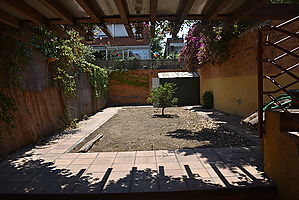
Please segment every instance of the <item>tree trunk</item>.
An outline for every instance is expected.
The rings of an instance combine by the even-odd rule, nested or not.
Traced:
[[[162,111],[162,116],[164,116],[164,110],[165,108],[163,106]]]

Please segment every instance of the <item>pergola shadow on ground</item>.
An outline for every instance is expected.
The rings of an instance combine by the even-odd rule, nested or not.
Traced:
[[[177,191],[200,190],[224,188],[232,188],[248,186],[260,186],[266,183],[270,184],[269,180],[264,176],[262,169],[262,162],[260,156],[256,153],[256,149],[241,148],[207,149],[188,149],[175,151],[127,152],[85,153],[47,154],[20,154],[1,163],[0,189],[1,195],[18,194],[55,194],[94,193],[120,193],[143,192],[156,192]]]
[[[273,190],[274,186],[270,180],[264,175],[262,157],[258,146],[246,147],[180,149],[173,151],[166,150],[146,151],[116,152],[82,153],[68,153],[73,146],[84,138],[94,127],[98,127],[98,123],[103,123],[114,115],[120,108],[108,108],[83,123],[74,131],[69,134],[57,134],[38,144],[29,146],[0,162],[0,196],[6,199],[30,199],[81,198],[85,197],[104,198],[170,198],[174,199],[179,197],[202,195],[229,195],[238,190],[237,194],[252,195],[257,191],[266,193]]]

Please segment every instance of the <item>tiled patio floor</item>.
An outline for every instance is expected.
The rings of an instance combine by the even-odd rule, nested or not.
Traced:
[[[48,143],[27,148],[11,156],[0,163],[0,194],[20,193],[55,194],[67,193],[71,194],[86,193],[124,193],[170,191],[179,191],[224,188],[230,188],[261,185],[268,184],[269,180],[263,175],[263,167],[260,152],[258,147],[246,148],[219,148],[183,149],[175,151],[160,150],[154,151],[116,152],[84,153],[68,153],[68,150],[90,132],[115,114],[118,110],[111,108],[94,116],[89,120],[84,122],[77,131],[62,137],[50,140]]]

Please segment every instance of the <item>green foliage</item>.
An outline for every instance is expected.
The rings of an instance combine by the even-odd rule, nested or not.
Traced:
[[[88,78],[90,86],[93,88],[94,96],[97,97],[101,97],[106,95],[108,91],[109,87],[109,74],[107,70],[99,67],[93,64],[86,62],[83,64],[85,65],[84,68],[87,69]]]
[[[232,39],[237,37],[248,29],[253,28],[258,25],[257,21],[241,21],[231,26],[222,28],[223,21],[210,21],[208,22],[199,24],[195,24],[190,28],[186,37],[186,46],[183,47],[180,53],[179,62],[185,64],[189,68],[195,70],[200,67],[207,63],[217,64],[226,61],[229,57],[229,43]]]
[[[0,67],[9,72],[10,79],[14,78],[14,85],[19,86],[20,77],[19,72],[22,71],[24,64],[28,63],[32,57],[32,47],[38,48],[45,57],[53,57],[57,59],[55,63],[53,63],[54,72],[53,77],[54,83],[58,84],[63,90],[65,97],[76,97],[77,80],[82,73],[87,73],[89,82],[94,91],[94,95],[97,97],[107,94],[109,80],[108,71],[90,63],[94,58],[92,49],[82,43],[83,38],[79,36],[79,34],[71,28],[66,27],[67,39],[59,38],[46,28],[36,26],[34,31],[36,35],[29,35],[24,32],[18,32],[18,30],[8,30],[13,32],[10,37],[10,34],[5,35],[0,33],[0,60],[1,58]],[[0,93],[0,120],[8,123],[14,121],[12,112],[16,110],[14,106],[14,100]],[[18,39],[12,35],[24,36],[22,39]],[[71,117],[66,113],[68,119]],[[69,124],[74,124],[71,120]]]
[[[4,94],[5,93],[0,92],[0,121],[5,122],[8,126],[13,127],[14,127],[14,124],[13,124],[15,120],[14,116],[14,112],[18,111],[17,110],[16,104],[14,99],[11,98]]]
[[[147,100],[149,101],[147,102],[153,103],[154,106],[161,107],[162,109],[162,115],[164,115],[164,110],[165,108],[175,106],[178,102],[178,98],[174,98],[173,96],[175,93],[175,86],[177,86],[173,83],[167,83],[159,85],[157,88],[152,88],[152,90],[150,94],[150,96]]]
[[[58,38],[49,31],[45,29],[38,27],[37,30],[41,33],[37,36],[33,37],[32,42],[33,46],[39,48],[43,54],[47,57],[54,57],[58,59],[55,63],[55,70],[54,79],[63,89],[65,97],[76,97],[76,88],[77,86],[76,81],[77,77],[79,77],[81,73],[87,73],[90,84],[94,91],[94,95],[97,97],[102,96],[106,94],[108,90],[108,71],[95,65],[90,63],[94,59],[93,50],[89,47],[80,42],[84,39],[78,35],[80,34],[72,29],[67,31],[69,38],[65,39]]]
[[[203,108],[213,108],[213,95],[212,91],[207,91],[203,94],[202,98],[203,102]]]
[[[136,74],[132,75],[128,74],[128,72],[126,71],[114,71],[113,76],[112,76],[114,81],[115,79],[117,82],[126,84],[139,87],[148,88],[149,82],[148,83],[148,78],[141,75]]]
[[[32,50],[29,43],[26,41],[26,37],[21,33],[17,32],[21,38],[13,37],[15,30],[9,28],[7,35],[1,34],[0,32],[0,58],[1,62],[0,63],[0,67],[1,73],[8,73],[8,79],[12,86],[20,87],[21,73],[24,69],[25,64],[29,62],[32,56]],[[0,92],[0,121],[5,122],[9,126],[14,128],[14,121],[15,121],[13,113],[17,111],[17,106],[16,108],[15,100],[4,94],[4,93]]]
[[[86,115],[83,115],[82,119],[85,120],[87,120],[91,118],[89,116],[85,114]]]
[[[79,120],[76,118],[70,118],[69,117],[68,122],[66,129],[73,129],[78,128],[79,123],[78,125]]]

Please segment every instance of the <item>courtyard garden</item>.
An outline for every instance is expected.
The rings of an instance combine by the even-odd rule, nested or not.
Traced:
[[[299,120],[298,103],[299,66],[298,43],[299,5],[297,0],[238,1],[190,0],[169,1],[165,0],[124,0],[104,1],[92,0],[54,1],[50,0],[36,1],[21,0],[17,1],[1,0],[0,8],[0,199],[127,199],[215,199],[219,200],[232,199],[296,199],[299,195],[295,185],[298,185]]]
[[[199,110],[191,109],[196,107],[174,107],[165,109],[166,115],[162,117],[160,109],[150,106],[142,106],[140,107],[124,107],[114,116],[99,128],[87,137],[83,142],[76,146],[73,152],[77,152],[86,143],[94,138],[98,135],[103,135],[102,139],[95,142],[88,152],[117,151],[131,151],[154,150],[171,150],[191,148],[208,148],[231,147],[248,147],[252,145],[250,141],[241,132],[249,128],[254,136],[255,129],[244,125],[240,125],[244,130],[238,132],[222,125],[229,124],[233,121],[237,121],[238,117],[227,114],[211,109],[204,109],[197,107]],[[224,121],[218,118],[222,117]]]

